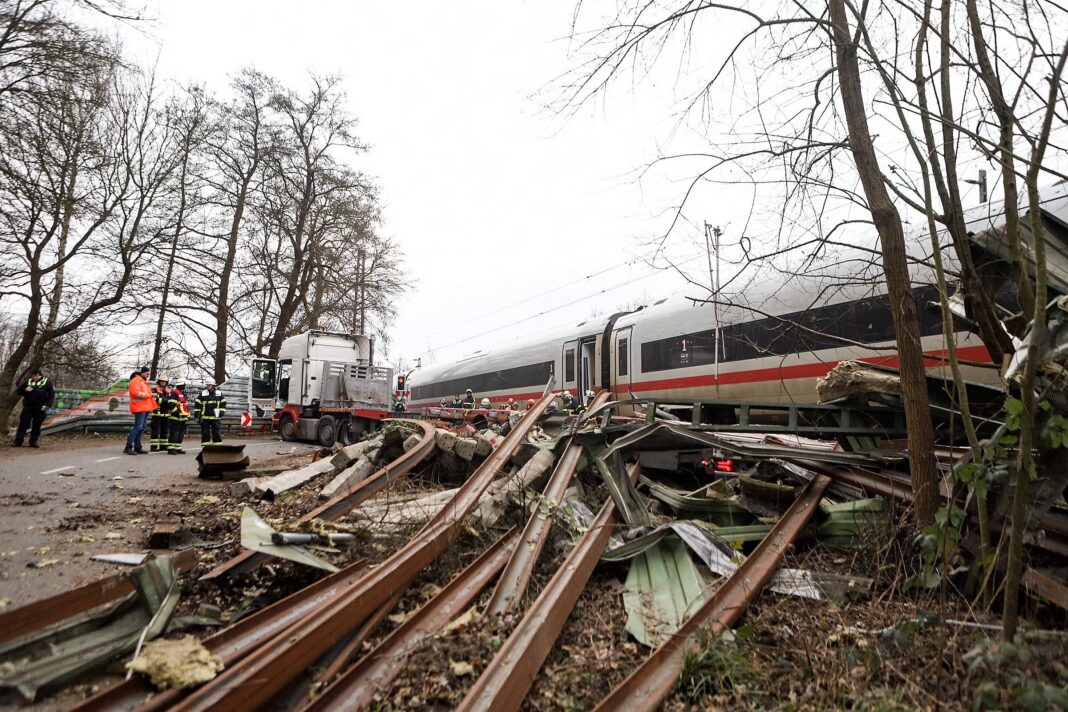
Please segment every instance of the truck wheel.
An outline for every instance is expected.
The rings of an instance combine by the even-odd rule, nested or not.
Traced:
[[[328,448],[332,447],[337,438],[338,430],[336,421],[334,417],[328,415],[321,418],[318,426],[317,435],[317,440],[320,446]]]
[[[296,433],[296,426],[291,415],[283,415],[280,419],[278,428],[281,439],[288,442],[293,442],[297,440]]]
[[[341,443],[344,447],[358,442],[363,435],[368,431],[368,425],[366,420],[358,418],[345,418],[337,427],[337,442]]]

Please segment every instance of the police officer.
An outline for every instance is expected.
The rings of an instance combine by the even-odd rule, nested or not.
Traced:
[[[167,405],[167,415],[169,419],[168,440],[167,451],[169,455],[185,454],[182,445],[190,413],[187,399],[185,395],[186,386],[185,382],[179,382],[171,391]]]
[[[194,403],[194,414],[200,424],[201,430],[201,442],[204,447],[222,443],[221,430],[221,418],[225,415],[226,403],[224,396],[216,390],[214,382],[208,381],[205,389],[197,398]]]
[[[40,368],[35,368],[31,373],[30,378],[20,386],[19,393],[23,400],[22,413],[12,446],[21,447],[27,431],[29,429],[29,447],[38,448],[38,443],[41,427],[54,400],[54,388],[50,380],[44,376]]]
[[[158,375],[156,384],[153,388],[153,396],[157,403],[157,408],[151,413],[150,428],[150,451],[163,451],[168,449],[168,432],[170,421],[165,407],[169,400],[171,393],[168,379]]]
[[[475,398],[471,389],[466,389],[464,398],[461,403],[461,407],[464,409],[471,409],[475,408],[476,403]]]

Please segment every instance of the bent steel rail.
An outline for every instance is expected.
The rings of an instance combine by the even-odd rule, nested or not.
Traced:
[[[526,588],[536,563],[553,523],[556,508],[560,503],[575,471],[583,451],[583,446],[570,442],[559,460],[541,498],[535,505],[521,536],[522,545],[516,548],[500,577],[486,608],[486,614],[501,614],[514,607]],[[607,401],[610,392],[602,390],[590,405],[590,409],[596,409]],[[549,511],[543,511],[543,504],[548,506]]]
[[[436,430],[433,425],[420,421],[402,421],[407,423],[414,422],[423,430],[422,438],[417,445],[352,488],[341,493],[319,507],[298,518],[295,523],[303,523],[317,518],[328,521],[336,520],[382,489],[387,484],[395,478],[408,472],[425,459],[434,449],[434,438]],[[262,553],[246,550],[208,572],[200,580],[212,580],[238,573],[251,571],[270,558]]]
[[[823,475],[815,475],[768,535],[732,576],[723,583],[716,592],[668,641],[655,651],[601,702],[595,709],[601,712],[611,710],[631,712],[638,710],[652,712],[667,697],[683,667],[686,654],[698,646],[697,633],[703,629],[716,635],[730,627],[765,586],[779,566],[786,551],[797,538],[814,513],[831,479]]]
[[[490,712],[501,710],[517,710],[565,624],[606,546],[616,522],[615,504],[610,497],[531,607],[457,708],[464,711],[479,710]],[[630,471],[631,478],[636,478],[638,469],[635,464]]]
[[[333,601],[305,617],[300,626],[284,632],[265,642],[254,652],[194,692],[177,708],[185,710],[252,710],[268,702],[340,640],[394,595],[398,588],[407,588],[423,569],[445,550],[460,533],[463,520],[472,510],[501,467],[507,462],[552,400],[552,396],[546,395],[529,410],[500,445],[483,463],[442,510],[410,541]]]

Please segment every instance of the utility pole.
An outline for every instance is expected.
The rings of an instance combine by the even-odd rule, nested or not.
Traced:
[[[364,249],[358,250],[358,266],[359,282],[358,286],[359,300],[359,326],[358,333],[362,335],[365,331],[366,303],[366,255]]]
[[[983,168],[978,171],[978,179],[974,180],[964,179],[963,182],[978,186],[980,195],[980,203],[986,203],[988,198],[987,173]]]
[[[720,262],[719,255],[722,232],[721,227],[713,226],[706,222],[704,225],[706,241],[706,251],[710,280],[710,290],[713,300],[713,309],[715,333],[714,346],[715,354],[714,373],[718,384],[720,352],[720,325],[718,305],[718,298],[720,287]],[[715,257],[715,263],[713,266],[713,253]]]

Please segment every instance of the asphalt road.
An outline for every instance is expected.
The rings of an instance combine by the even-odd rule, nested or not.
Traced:
[[[193,506],[194,499],[227,487],[226,483],[198,479],[195,457],[200,448],[199,442],[187,442],[187,453],[177,457],[158,452],[140,456],[122,455],[124,437],[117,434],[99,437],[42,438],[41,449],[0,447],[0,609],[21,605],[117,572],[123,567],[89,560],[95,554],[144,552],[148,533],[157,518],[176,508]],[[254,467],[260,462],[288,452],[315,449],[309,445],[284,443],[276,439],[240,438]]]

